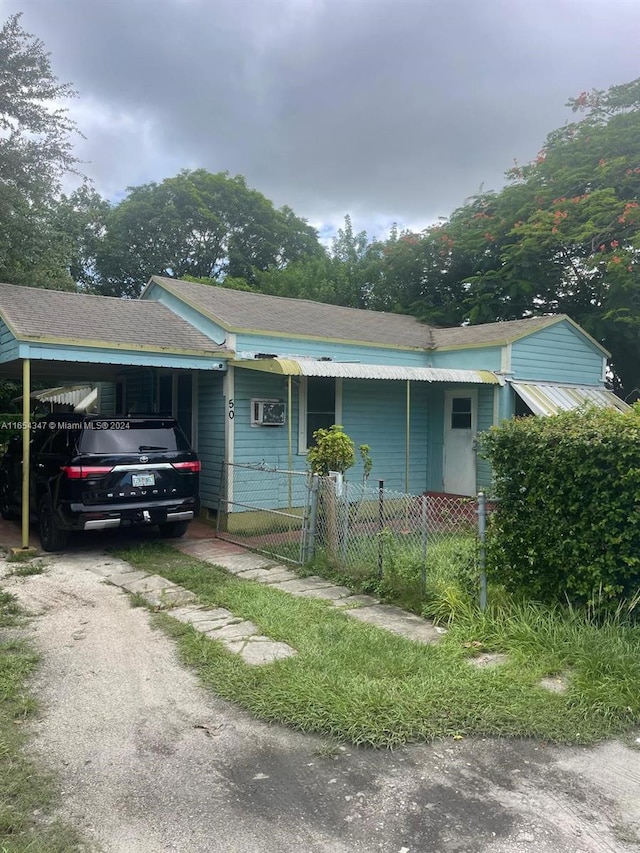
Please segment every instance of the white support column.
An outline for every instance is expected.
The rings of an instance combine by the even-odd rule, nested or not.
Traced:
[[[234,463],[235,411],[235,367],[229,362],[228,368],[223,380],[223,392],[225,400],[225,442],[224,461],[228,463]],[[226,496],[228,501],[233,501],[233,477],[229,468],[226,469],[227,476],[226,484]]]

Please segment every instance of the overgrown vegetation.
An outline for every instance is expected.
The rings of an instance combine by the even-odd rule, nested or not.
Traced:
[[[548,418],[529,418],[507,421],[484,435],[482,445],[495,471],[498,507],[492,518],[489,554],[491,575],[510,590],[540,601],[598,602],[615,608],[620,598],[633,596],[640,584],[640,405],[627,414],[606,408],[569,412]]]
[[[298,655],[266,666],[251,667],[216,642],[165,615],[158,615],[164,628],[177,638],[182,656],[218,694],[242,704],[259,718],[346,741],[382,748],[447,736],[488,735],[533,736],[556,742],[588,742],[624,732],[640,722],[640,627],[626,624],[624,612],[613,614],[601,625],[581,611],[513,603],[502,593],[505,606],[480,613],[465,589],[465,559],[442,559],[440,574],[431,573],[429,611],[451,624],[438,646],[424,646],[352,620],[324,602],[294,597],[268,586],[238,579],[220,569],[159,544],[147,544],[118,552],[137,568],[157,573],[194,591],[203,604],[225,607],[256,624],[264,634],[297,648]],[[507,662],[491,668],[471,667],[469,657],[480,651],[507,652]],[[565,693],[550,693],[540,685],[541,678],[561,675],[568,681]],[[456,590],[444,608],[442,589]],[[447,566],[458,566],[458,579],[447,574]]]
[[[472,600],[477,599],[476,539],[472,534],[449,535],[430,539],[424,546],[415,542],[405,543],[391,531],[385,529],[379,535],[354,537],[350,541],[350,560],[348,569],[333,561],[325,549],[319,547],[315,558],[311,563],[296,570],[303,576],[319,574],[358,593],[370,594],[420,615],[432,599],[439,599],[445,586],[458,585]]]
[[[38,661],[37,655],[22,640],[9,638],[7,629],[14,629],[23,617],[15,597],[0,589],[0,853],[79,853],[84,848],[76,832],[58,821],[51,821],[49,815],[56,801],[55,786],[50,776],[42,771],[25,753],[25,734],[21,724],[35,713],[36,705],[26,689],[26,684]]]

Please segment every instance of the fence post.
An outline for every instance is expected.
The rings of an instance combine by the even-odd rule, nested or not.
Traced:
[[[477,509],[478,521],[479,553],[480,585],[480,600],[479,602],[481,611],[485,611],[487,604],[487,589],[486,566],[486,498],[484,492],[480,491],[477,500],[478,505]]]
[[[421,522],[422,544],[422,563],[421,586],[423,597],[426,591],[427,567],[427,546],[428,542],[427,519],[428,515],[427,510],[428,495],[423,495],[421,501]]]
[[[383,578],[383,555],[384,543],[382,534],[384,527],[384,481],[379,479],[378,483],[379,501],[378,534],[378,577]]]
[[[313,474],[310,481],[310,500],[309,527],[306,542],[306,547],[304,557],[304,562],[309,562],[315,554],[315,547],[317,527],[317,515],[319,482],[319,475]]]
[[[226,463],[223,460],[221,463],[218,496],[218,506],[216,520],[216,536],[218,537],[221,531],[221,520],[223,509],[222,509],[227,491]],[[228,504],[227,506],[227,512],[228,510]]]
[[[346,479],[343,483],[342,495],[339,504],[342,514],[342,525],[341,544],[340,542],[342,568],[346,568],[348,552],[349,522],[349,512],[348,487]]]

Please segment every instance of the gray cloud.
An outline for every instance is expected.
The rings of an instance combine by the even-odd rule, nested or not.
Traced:
[[[164,178],[187,166],[245,174],[249,184],[316,223],[337,222],[349,211],[358,226],[374,230],[391,219],[418,226],[447,214],[480,188],[499,188],[512,161],[532,159],[548,132],[572,117],[564,106],[568,97],[586,89],[626,82],[639,76],[640,5],[632,0],[323,0],[58,0],[0,0],[1,12],[24,11],[23,25],[44,40],[59,77],[74,83],[81,96],[71,109],[88,139],[77,146],[99,191],[116,198],[126,186]]]

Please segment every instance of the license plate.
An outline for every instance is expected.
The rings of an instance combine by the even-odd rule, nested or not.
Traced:
[[[155,486],[155,479],[154,474],[132,474],[132,487],[140,487]]]

